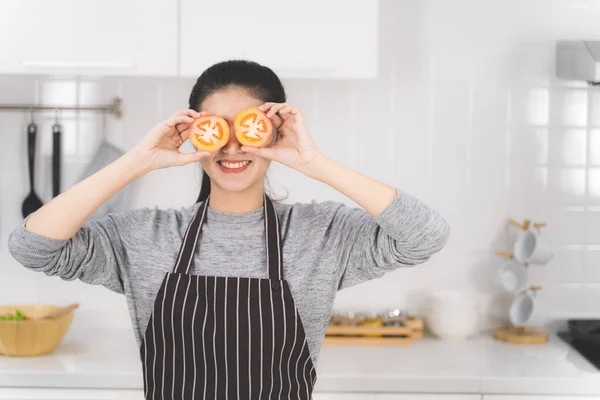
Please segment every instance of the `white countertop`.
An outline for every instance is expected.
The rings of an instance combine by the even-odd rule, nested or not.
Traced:
[[[411,346],[393,347],[352,347],[324,346],[319,359],[317,391],[373,392],[474,393],[600,395],[600,372],[560,339],[552,334],[550,341],[542,345],[514,345],[498,342],[487,336],[483,336],[460,342],[451,342],[425,338]],[[41,387],[142,389],[142,379],[137,349],[132,332],[118,329],[69,332],[58,349],[51,355],[27,358],[15,358],[0,356],[0,387]]]

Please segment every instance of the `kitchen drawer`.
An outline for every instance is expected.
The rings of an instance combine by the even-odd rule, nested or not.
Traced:
[[[555,396],[541,395],[484,395],[482,400],[597,400],[599,396],[575,396],[559,395]]]
[[[144,400],[143,390],[100,390],[78,389],[62,389],[40,388],[26,388],[12,389],[0,388],[0,400],[92,400]]]
[[[481,400],[481,395],[463,394],[378,394],[364,393],[360,394],[344,393],[335,393],[315,393],[313,396],[313,400]]]

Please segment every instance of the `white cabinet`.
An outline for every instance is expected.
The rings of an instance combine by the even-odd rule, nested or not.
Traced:
[[[151,75],[161,76],[177,74],[178,0],[0,0],[0,73],[49,74]]]
[[[144,400],[144,394],[142,390],[108,390],[68,389],[32,388],[8,389],[0,388],[0,400],[8,399],[13,400]]]
[[[313,396],[313,400],[388,400],[481,400],[481,395],[461,394],[375,394],[367,393],[361,394],[339,393],[315,393]]]
[[[245,0],[221,0],[217,1],[181,0],[181,72],[183,76],[197,77],[205,69],[216,62],[234,58],[249,59],[268,66],[283,78],[324,78],[335,79],[374,78],[377,73],[378,39],[378,2],[370,0],[355,0],[350,2],[346,0],[262,0],[258,3]]]
[[[371,0],[304,0],[300,2],[288,0],[264,0],[252,3],[239,0],[0,0],[0,73],[31,74],[153,76],[184,76],[195,77],[215,62],[233,58],[251,59],[270,67],[283,78],[318,78],[339,79],[372,78],[377,76],[378,38],[378,2]]]

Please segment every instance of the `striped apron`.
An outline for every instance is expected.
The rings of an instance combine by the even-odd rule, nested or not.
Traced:
[[[287,283],[282,276],[282,254],[278,219],[271,200],[265,195],[264,202],[266,246],[269,279],[256,278],[201,276],[189,274],[208,206],[208,200],[200,205],[187,229],[173,272],[167,273],[158,292],[140,350],[143,367],[145,399],[310,399],[317,375],[311,359],[302,323]]]

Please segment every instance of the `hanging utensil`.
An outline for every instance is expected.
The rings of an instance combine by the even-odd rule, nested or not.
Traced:
[[[125,153],[119,148],[109,142],[106,136],[106,123],[105,116],[103,114],[101,128],[102,138],[98,147],[90,162],[78,180],[83,180],[120,158]],[[90,217],[90,219],[99,219],[110,213],[123,212],[128,210],[128,203],[131,196],[133,188],[129,184],[103,203]]]
[[[52,167],[52,179],[53,197],[57,197],[60,193],[61,171],[61,141],[62,127],[59,121],[59,111],[57,108],[55,111],[55,122],[52,127],[53,139]]]
[[[33,110],[31,110],[31,119],[27,128],[28,136],[28,160],[29,172],[30,192],[22,204],[22,214],[24,218],[44,205],[36,193],[34,187],[35,154],[36,147],[37,127],[33,118]]]

